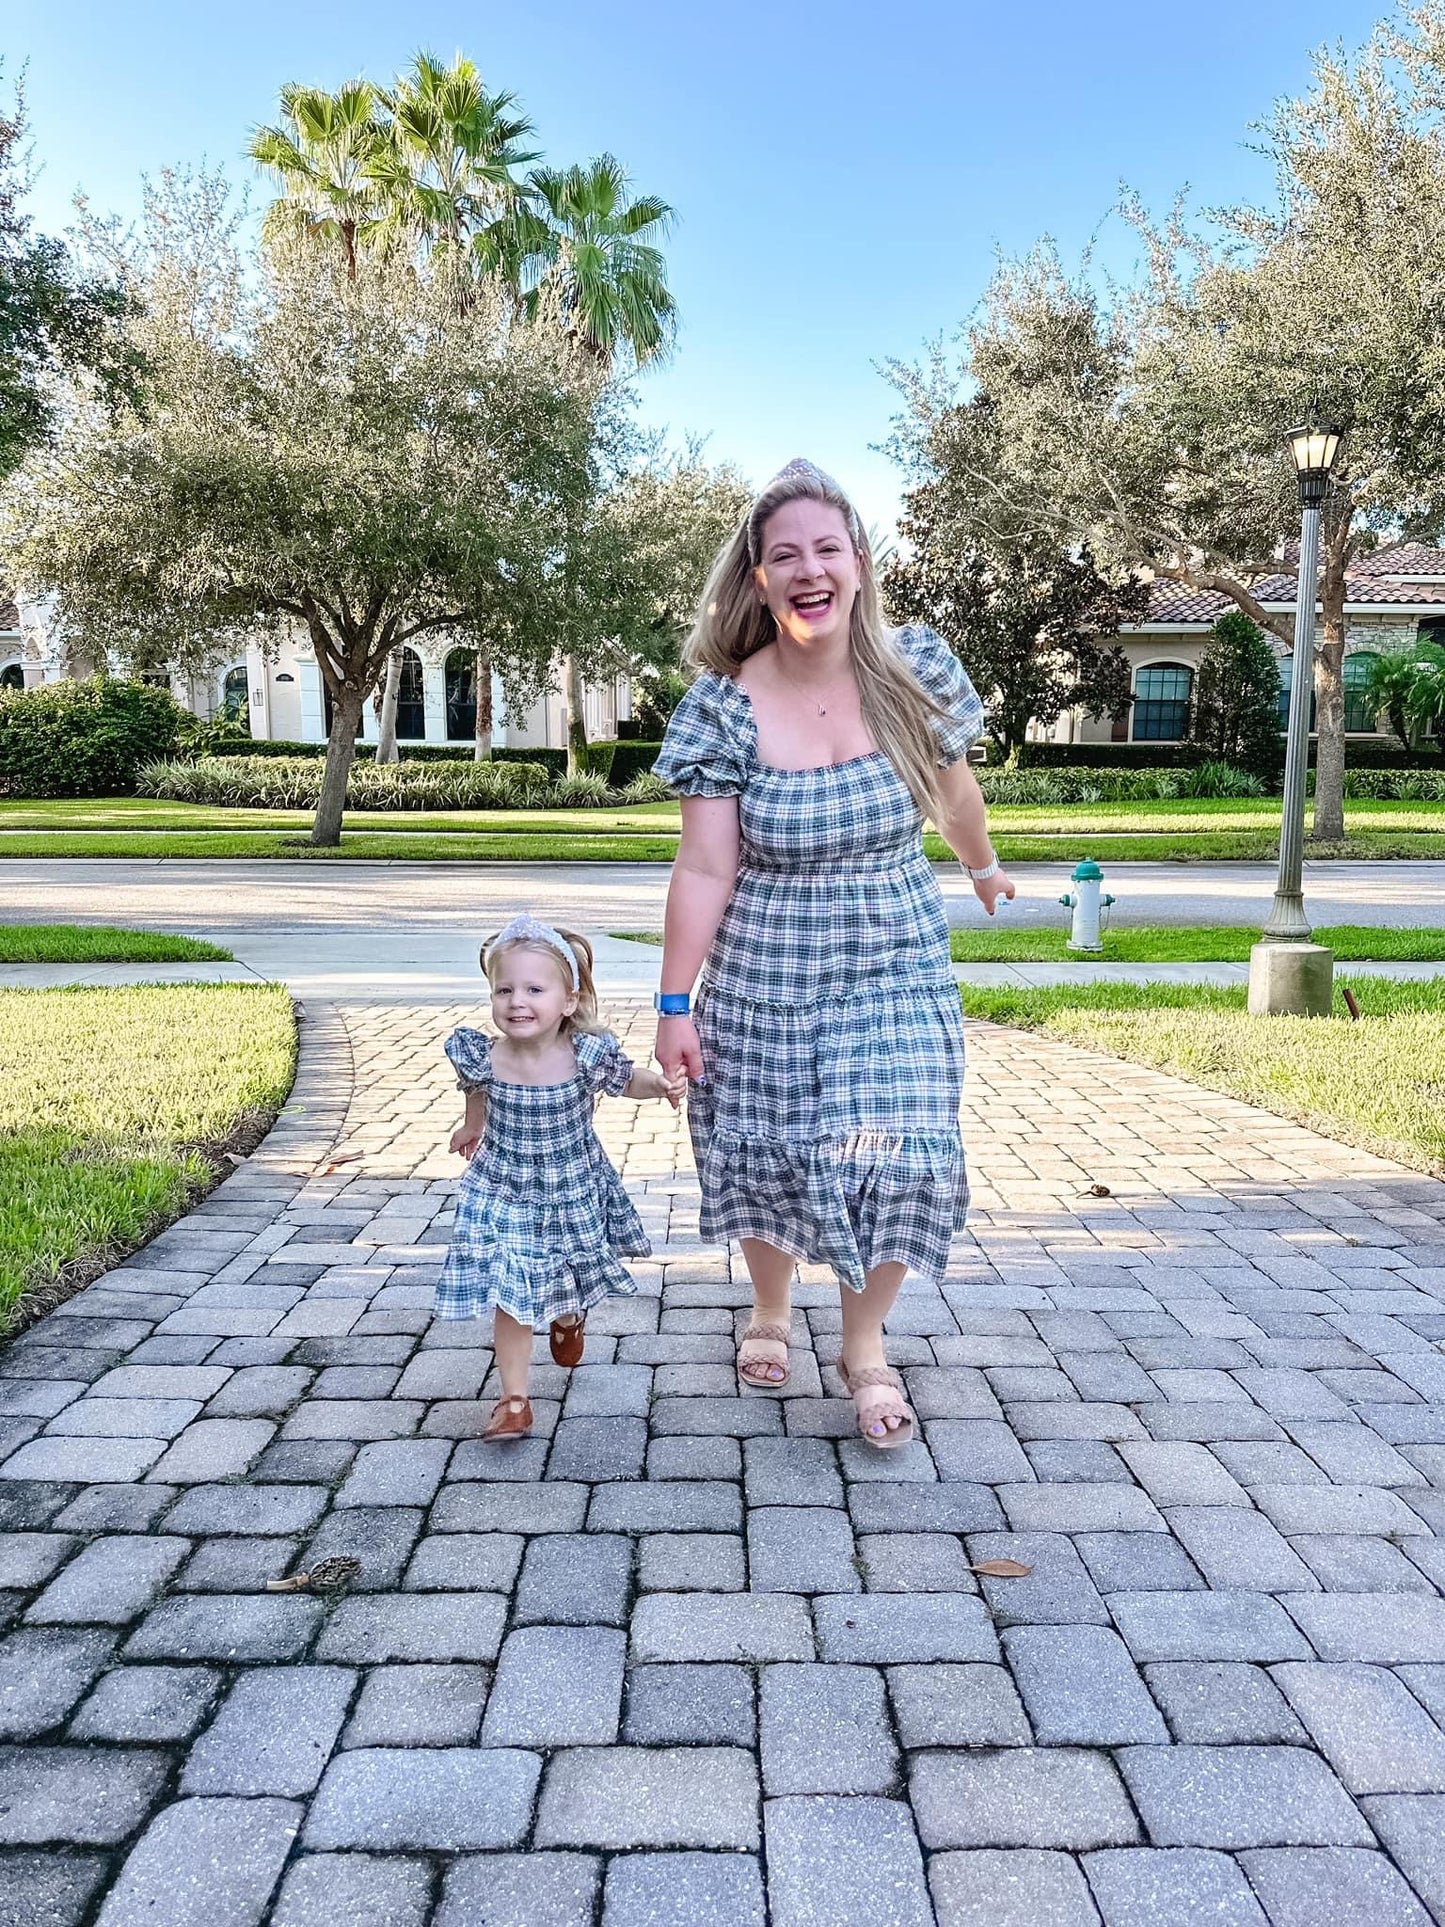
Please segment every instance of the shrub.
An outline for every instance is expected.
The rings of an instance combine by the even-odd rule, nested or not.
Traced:
[[[571,777],[562,776],[552,786],[545,800],[547,806],[557,808],[602,807],[615,801],[616,797],[602,776],[591,772]]]
[[[167,690],[102,675],[85,680],[68,680],[0,694],[0,795],[18,798],[58,798],[132,793],[140,766],[173,753],[184,713]]]
[[[219,754],[242,755],[251,753],[255,746],[248,722],[224,713],[209,722],[183,711],[178,731],[176,749],[178,757],[190,760]]]
[[[662,747],[660,741],[634,739],[619,742],[615,745],[608,778],[615,788],[625,789],[637,776],[650,773]]]
[[[447,763],[382,765],[369,762],[354,763],[348,779],[347,806],[354,809],[436,810],[526,807],[546,800],[546,771],[538,765],[463,762],[455,758]],[[319,799],[324,764],[317,758],[222,757],[198,760],[194,763],[164,762],[143,769],[138,780],[142,794],[166,800],[234,807],[312,809]]]
[[[1261,629],[1242,610],[1228,611],[1215,622],[1200,662],[1195,683],[1191,738],[1222,765],[1228,764],[1271,775],[1279,756],[1280,673],[1274,650]]]
[[[1445,769],[1400,768],[1395,770],[1346,768],[1343,794],[1348,798],[1364,800],[1445,801]],[[1312,789],[1313,776],[1311,772],[1310,783]]]
[[[633,777],[620,792],[624,801],[635,804],[669,800],[672,792],[664,781],[648,770]]]
[[[1266,785],[1252,770],[1239,769],[1224,761],[1210,761],[1191,771],[1182,772],[1178,780],[1177,795],[1198,798],[1244,798],[1261,796],[1266,793]]]
[[[567,751],[560,748],[498,748],[493,751],[493,760],[500,762],[514,762],[523,761],[543,765],[550,777],[564,776],[566,772]]]

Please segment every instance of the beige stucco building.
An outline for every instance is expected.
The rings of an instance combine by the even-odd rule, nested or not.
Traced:
[[[1124,716],[1091,719],[1080,709],[1065,714],[1049,729],[1031,728],[1030,737],[1040,741],[1096,743],[1177,742],[1187,731],[1195,675],[1214,621],[1237,605],[1224,595],[1160,581],[1153,584],[1148,618],[1121,630],[1119,640],[1132,666],[1134,702]],[[1362,559],[1347,576],[1345,685],[1347,734],[1363,737],[1389,733],[1387,722],[1373,713],[1364,694],[1371,662],[1378,654],[1410,648],[1419,639],[1445,639],[1445,551],[1412,544],[1381,550]],[[1296,576],[1284,571],[1255,585],[1254,592],[1266,611],[1294,619]],[[1271,635],[1281,664],[1281,727],[1290,692],[1290,653]]]
[[[288,742],[323,742],[328,734],[330,705],[310,643],[290,636],[268,650],[254,643],[203,677],[161,676],[183,707],[208,720],[228,709],[248,716],[253,737]],[[475,737],[474,652],[443,641],[410,643],[403,648],[398,707],[398,743],[456,744],[460,755],[467,753]],[[0,604],[0,687],[31,687],[70,675],[91,673],[95,665],[75,660],[55,634],[43,604]],[[493,740],[496,747],[563,748],[566,744],[565,703],[556,690],[517,715],[510,714],[500,679],[493,676]],[[585,686],[586,725],[589,741],[615,740],[618,724],[631,718],[631,685],[626,676]],[[362,739],[374,740],[378,731],[377,705],[366,706]]]

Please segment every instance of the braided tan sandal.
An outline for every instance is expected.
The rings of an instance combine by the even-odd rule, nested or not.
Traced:
[[[753,1323],[745,1330],[739,1342],[738,1374],[745,1384],[758,1389],[780,1391],[789,1381],[791,1374],[786,1354],[790,1340],[790,1331],[787,1325]],[[782,1346],[786,1355],[783,1360],[756,1358],[744,1360],[740,1348],[750,1342],[763,1342]],[[774,1378],[763,1375],[766,1371],[781,1367],[782,1377]]]
[[[878,1450],[897,1449],[912,1441],[914,1434],[914,1418],[903,1394],[902,1382],[897,1373],[885,1366],[864,1367],[851,1374],[841,1354],[835,1367],[846,1392],[856,1400],[858,1391],[870,1388],[881,1388],[896,1393],[896,1400],[874,1407],[866,1422],[861,1411],[857,1413],[857,1430],[865,1443]],[[895,1428],[885,1430],[881,1435],[870,1432],[866,1426],[882,1422],[893,1416],[900,1421]]]

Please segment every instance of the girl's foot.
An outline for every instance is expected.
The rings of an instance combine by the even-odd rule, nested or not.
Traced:
[[[790,1374],[788,1351],[790,1332],[787,1324],[753,1323],[745,1331],[739,1344],[737,1370],[744,1383],[762,1389],[776,1390],[787,1384]]]
[[[837,1371],[846,1392],[854,1399],[859,1435],[876,1450],[896,1449],[911,1441],[914,1435],[914,1418],[903,1394],[901,1379],[887,1366],[860,1367],[852,1373],[841,1355],[837,1362]]]
[[[552,1360],[559,1366],[571,1369],[582,1362],[585,1342],[585,1316],[575,1316],[571,1318],[553,1320],[550,1326],[549,1343]]]
[[[534,1422],[532,1408],[528,1399],[520,1395],[508,1395],[498,1400],[480,1436],[484,1439],[524,1438],[530,1435]]]

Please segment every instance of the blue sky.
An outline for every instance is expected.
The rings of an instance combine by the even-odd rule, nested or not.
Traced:
[[[44,173],[31,206],[43,228],[63,229],[77,187],[100,209],[134,211],[141,173],[205,156],[244,181],[249,128],[274,117],[278,85],[291,78],[332,86],[357,71],[386,79],[419,47],[471,54],[492,84],[517,92],[551,161],[567,162],[608,148],[679,212],[668,255],[683,324],[673,364],[642,383],[643,412],[651,424],[710,435],[709,450],[760,481],[798,452],[822,461],[855,493],[866,519],[891,520],[899,478],[870,445],[885,437],[895,397],[874,363],[917,355],[927,338],[955,330],[986,286],[997,248],[1016,253],[1049,232],[1072,258],[1097,234],[1102,258],[1119,268],[1132,258],[1126,233],[1108,213],[1124,180],[1161,210],[1186,183],[1205,204],[1268,191],[1266,167],[1245,145],[1247,127],[1280,95],[1305,88],[1311,50],[1325,40],[1362,41],[1384,0],[1216,0],[1208,8],[1160,6],[1159,0],[1023,0],[1013,6],[950,0],[903,0],[864,9],[853,0],[741,0],[717,9],[653,0],[613,7],[554,0],[544,8],[260,0],[72,5],[63,0],[8,0],[3,44],[8,74],[28,58],[33,132]]]

